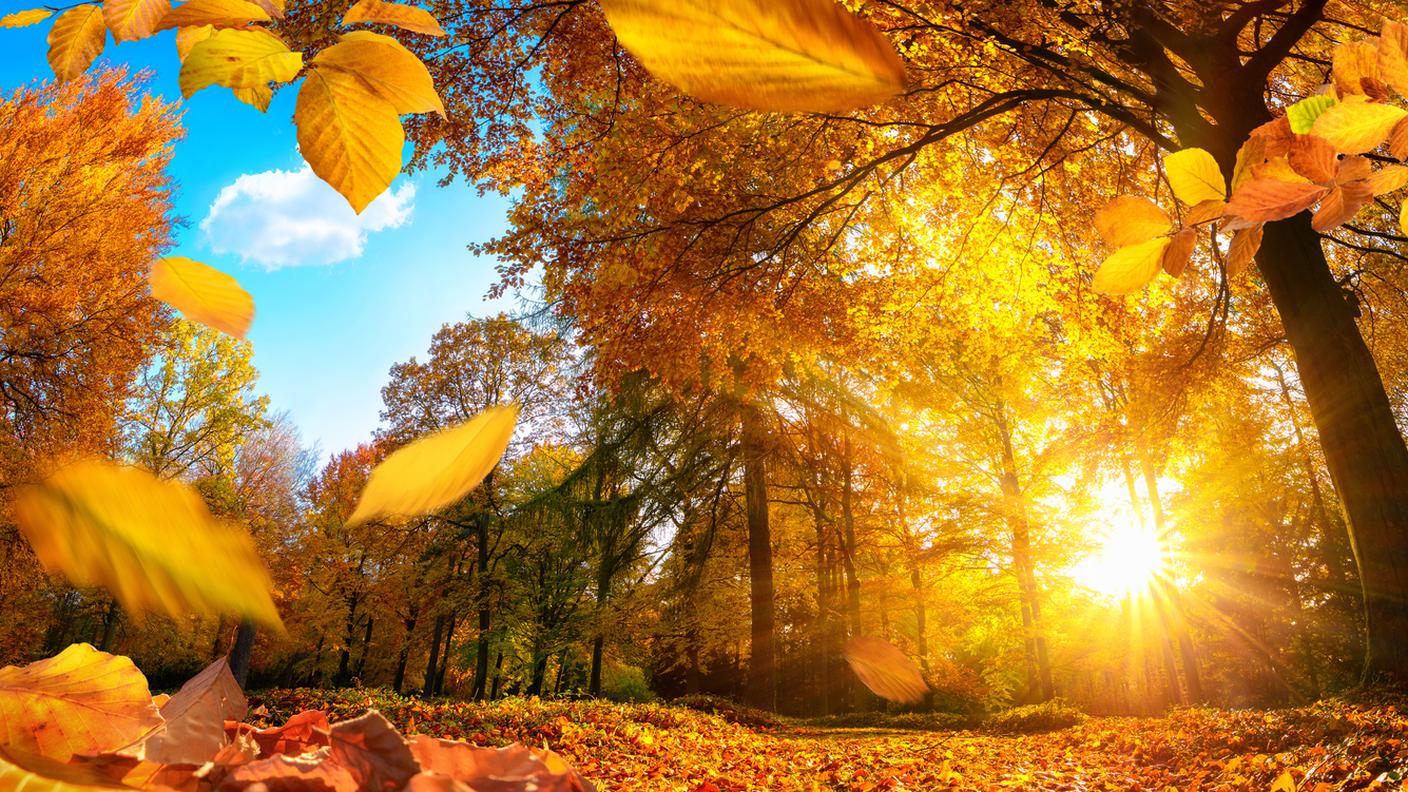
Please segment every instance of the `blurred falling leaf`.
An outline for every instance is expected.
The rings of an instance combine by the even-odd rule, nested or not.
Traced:
[[[38,486],[25,487],[14,500],[14,520],[46,568],[62,572],[77,585],[104,585],[124,607],[136,615],[151,610],[176,617],[194,613],[238,615],[283,629],[270,594],[271,582],[248,534],[241,527],[217,522],[195,492],[180,482],[159,480],[144,470],[91,459],[65,467]]]
[[[447,35],[440,24],[429,12],[417,7],[380,0],[360,0],[348,10],[342,20],[343,26],[358,23],[379,23],[391,25],[413,32],[437,37]]]
[[[21,667],[9,666],[0,669],[0,744],[6,748],[35,754],[65,762],[74,754],[111,751],[126,745],[164,722],[152,700],[145,677],[128,658],[101,652],[86,644],[73,644],[56,656]]]
[[[54,12],[43,8],[37,8],[11,13],[0,17],[0,27],[12,28],[33,25],[51,16]]]
[[[243,338],[251,325],[254,314],[254,301],[234,278],[209,266],[183,257],[173,256],[160,259],[154,263],[149,278],[153,296],[179,310],[188,319],[208,326],[238,338]]]
[[[929,689],[919,670],[911,659],[895,646],[879,638],[862,636],[849,640],[844,648],[845,659],[864,685],[878,696],[895,702],[912,703],[921,701]]]
[[[785,112],[842,112],[882,102],[905,89],[904,66],[890,41],[871,23],[855,15],[834,0],[601,0],[601,7],[622,45],[658,78],[699,99],[751,109]]]
[[[469,421],[423,438],[391,454],[372,471],[357,506],[347,522],[356,523],[387,515],[414,515],[431,513],[458,500],[476,487],[498,462],[506,449],[513,432],[518,412],[517,406],[498,406],[487,409]]]
[[[202,764],[210,760],[228,741],[224,726],[226,720],[242,721],[247,711],[247,701],[225,658],[221,658],[184,684],[161,708],[161,714],[166,721],[165,725],[145,741],[143,755],[146,760],[166,764]]]

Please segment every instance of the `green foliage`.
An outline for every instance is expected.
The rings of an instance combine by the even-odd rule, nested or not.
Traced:
[[[602,694],[609,700],[619,702],[648,702],[657,699],[645,677],[643,670],[636,666],[607,663],[603,669]]]
[[[863,728],[922,731],[945,731],[972,728],[978,724],[978,718],[971,715],[943,712],[917,712],[889,713],[872,711],[847,713],[810,718],[805,721],[807,725],[822,728]]]
[[[1070,702],[1059,697],[1043,703],[1012,708],[995,714],[988,718],[984,725],[989,729],[1000,733],[1017,734],[1035,733],[1069,728],[1085,721],[1087,716]]]

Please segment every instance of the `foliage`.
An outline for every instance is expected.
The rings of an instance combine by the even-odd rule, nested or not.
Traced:
[[[1087,717],[1075,706],[1062,698],[1056,698],[1042,703],[1017,707],[993,714],[983,724],[988,728],[999,733],[1031,733],[1057,730],[1074,726],[1084,721]]]
[[[719,696],[704,694],[690,694],[673,699],[669,702],[671,706],[682,707],[718,716],[729,722],[753,728],[769,728],[778,726],[782,722],[772,713],[758,708],[747,706]]]

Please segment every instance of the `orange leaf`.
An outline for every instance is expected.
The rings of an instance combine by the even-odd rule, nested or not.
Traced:
[[[1227,214],[1249,223],[1269,222],[1289,217],[1312,206],[1328,192],[1328,188],[1310,183],[1293,183],[1270,178],[1256,178],[1242,185],[1232,196],[1228,203]]]
[[[863,636],[849,640],[844,648],[845,659],[862,683],[876,695],[889,700],[906,703],[914,703],[922,700],[929,689],[914,662],[899,649],[880,638]]]
[[[145,741],[145,758],[151,761],[168,764],[202,764],[211,759],[227,742],[224,720],[242,720],[247,710],[247,703],[242,690],[231,673],[227,660],[222,657],[192,678],[160,709],[166,725]]]
[[[1172,223],[1164,210],[1146,198],[1133,196],[1122,196],[1113,200],[1095,215],[1095,225],[1107,245],[1118,248],[1147,241],[1170,230]]]
[[[342,20],[342,25],[349,25],[361,22],[388,24],[409,31],[438,37],[447,35],[435,17],[426,10],[413,6],[375,0],[360,0],[347,11]]]
[[[1323,200],[1312,218],[1312,227],[1317,231],[1324,232],[1339,226],[1348,221],[1373,198],[1373,192],[1366,182],[1360,181],[1335,186]]]
[[[1265,227],[1259,224],[1236,232],[1230,244],[1227,263],[1227,273],[1229,278],[1234,277],[1244,271],[1253,260],[1261,244]]]
[[[1338,154],[1333,146],[1322,138],[1312,135],[1300,135],[1295,138],[1287,155],[1288,163],[1295,172],[1313,182],[1326,183],[1333,179],[1338,169]]]
[[[1187,228],[1174,235],[1170,244],[1164,253],[1162,261],[1162,269],[1172,277],[1179,277],[1184,270],[1196,245],[1197,239],[1196,231],[1191,228]]]

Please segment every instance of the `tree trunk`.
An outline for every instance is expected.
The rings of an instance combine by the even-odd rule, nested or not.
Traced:
[[[256,635],[256,626],[248,620],[244,620],[239,623],[229,659],[230,671],[242,689],[246,687],[251,663],[253,645]]]
[[[399,652],[393,683],[393,689],[396,693],[400,694],[404,685],[406,667],[408,663],[414,631],[417,623],[419,608],[416,604],[412,604],[404,621],[405,632],[403,642]]]
[[[1296,356],[1300,378],[1324,450],[1328,468],[1346,514],[1352,549],[1360,572],[1367,637],[1364,679],[1370,683],[1387,677],[1399,682],[1408,681],[1408,453],[1375,364],[1323,255],[1318,234],[1312,229],[1305,213],[1267,226],[1257,261]]]
[[[601,681],[604,646],[604,636],[599,628],[597,633],[593,636],[591,663],[589,678],[589,694],[594,697],[600,696],[601,690]],[[611,583],[611,578],[609,574],[604,574],[598,578],[596,597],[598,610],[602,609],[610,595]]]
[[[751,705],[771,711],[776,709],[776,684],[773,567],[769,521],[766,464],[767,429],[756,406],[744,404],[742,408],[741,425],[741,439],[744,468],[746,513],[748,536],[750,586],[751,637],[748,673],[748,698]]]
[[[1016,470],[1015,456],[1012,449],[1010,431],[1004,418],[997,421],[1002,448],[1002,468],[1001,487],[1006,503],[1007,518],[1012,532],[1013,565],[1018,581],[1029,666],[1032,672],[1029,681],[1034,693],[1039,690],[1042,702],[1053,698],[1055,693],[1047,646],[1043,630],[1040,606],[1040,596],[1035,579],[1030,540],[1030,527]]]
[[[454,632],[457,625],[457,614],[451,613],[448,619],[448,623],[443,645],[443,652],[435,680],[435,695],[444,695],[445,679],[450,661]]]
[[[492,622],[488,574],[489,570],[489,515],[481,512],[476,519],[476,537],[477,541],[476,556],[477,610],[478,626],[474,685],[471,697],[478,701],[484,700],[489,693],[488,683],[489,667],[490,631]],[[485,487],[490,484],[486,480]]]
[[[427,662],[427,666],[422,687],[422,695],[427,697],[434,695],[442,636],[447,618],[442,614],[438,614],[435,619],[430,650]]]
[[[355,676],[359,682],[364,679],[365,668],[367,657],[373,634],[374,619],[368,614],[365,629],[360,649]]]

